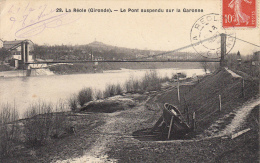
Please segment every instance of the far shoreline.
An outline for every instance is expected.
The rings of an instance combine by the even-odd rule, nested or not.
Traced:
[[[40,76],[61,75],[67,75],[86,74],[90,74],[101,73],[110,71],[114,71],[118,70],[118,71],[126,69],[131,70],[146,70],[167,69],[203,69],[200,63],[183,64],[177,63],[152,63],[147,64],[139,63],[138,64],[134,63],[126,64],[122,65],[121,63],[117,64],[117,63],[113,64],[109,63],[106,63],[98,65],[96,69],[93,69],[93,67],[89,68],[90,67],[89,65],[81,64],[70,65],[68,64],[54,65],[57,67],[53,68],[52,69],[50,65],[49,68],[35,69],[30,69],[33,70],[33,71],[30,76]],[[26,77],[26,70],[9,70],[5,71],[0,71],[0,78],[22,77]],[[45,70],[47,71],[49,72],[45,72]],[[39,73],[36,71],[40,71]]]

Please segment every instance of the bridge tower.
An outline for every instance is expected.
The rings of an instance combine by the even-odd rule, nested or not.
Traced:
[[[222,67],[226,66],[225,59],[224,61],[224,57],[226,54],[226,34],[222,33],[220,34],[221,38],[221,51],[220,66]]]
[[[29,42],[26,40],[25,40],[21,42],[21,59],[22,61],[21,62],[24,66],[25,69],[28,69],[28,67],[29,66],[25,65],[28,61],[29,57]]]

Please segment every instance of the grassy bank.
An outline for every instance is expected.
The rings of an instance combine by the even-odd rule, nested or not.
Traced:
[[[15,107],[8,104],[1,106],[0,119],[0,160],[11,157],[17,149],[17,147],[22,146],[29,149],[32,148],[37,148],[45,145],[51,143],[53,139],[62,137],[62,136],[71,134],[71,124],[68,123],[67,117],[68,113],[65,112],[66,108],[65,103],[61,101],[55,106],[49,103],[40,101],[37,103],[31,104],[27,109],[24,115],[24,119],[19,119],[19,115]]]
[[[251,113],[247,119],[244,126],[242,126],[246,128],[250,126],[251,130],[235,139],[231,139],[215,138],[199,140],[190,140],[184,141],[180,140],[174,141],[136,141],[124,138],[116,138],[113,143],[109,144],[107,147],[111,149],[106,153],[109,155],[109,158],[113,158],[118,160],[118,162],[145,162],[154,163],[163,162],[167,163],[176,162],[194,162],[198,163],[205,162],[230,162],[234,163],[239,162],[259,162],[259,121],[255,121],[255,119],[259,119],[259,108],[255,108]]]
[[[251,112],[242,125],[240,126],[238,131],[250,128],[250,131],[233,139],[220,137],[210,138],[205,139],[195,138],[188,140],[155,141],[151,138],[147,138],[139,137],[137,141],[132,140],[121,137],[114,140],[114,143],[109,144],[108,147],[110,149],[107,153],[109,157],[119,160],[118,162],[203,162],[258,162],[259,158],[259,106],[256,106]],[[258,94],[258,81],[250,80],[244,76],[241,76],[246,79],[244,90],[245,94],[243,97],[241,86],[241,79],[234,78],[224,70],[219,70],[213,74],[206,76],[201,79],[194,85],[187,85],[183,84],[180,88],[181,93],[181,103],[178,102],[177,97],[177,89],[173,88],[157,96],[156,97],[156,102],[163,104],[164,102],[175,104],[184,114],[184,110],[188,108],[191,113],[196,112],[197,125],[196,132],[200,133],[204,131],[213,123],[221,117],[225,117],[229,113],[235,111],[244,103]],[[142,130],[138,131],[147,131],[147,121],[143,121],[141,125],[136,123],[135,126],[139,126]],[[219,112],[219,93],[222,97],[222,110]],[[230,123],[230,119],[227,121],[222,123],[223,127]],[[223,128],[219,128],[220,132]]]
[[[18,128],[17,130],[17,121],[19,118],[18,112],[17,111],[15,107],[8,105],[10,104],[4,104],[6,105],[2,105],[0,111],[0,158],[2,158],[8,156],[12,153],[15,148],[16,144],[16,142],[19,142],[19,136],[20,132]]]
[[[220,69],[213,74],[206,76],[201,79],[194,85],[181,85],[180,90],[181,102],[179,103],[177,96],[177,89],[175,88],[162,95],[158,97],[158,102],[163,104],[164,103],[170,103],[178,106],[182,113],[185,113],[185,117],[187,117],[187,112],[190,119],[193,115],[194,111],[196,115],[197,127],[197,133],[203,132],[206,129],[215,121],[226,114],[232,112],[236,108],[240,106],[245,102],[258,94],[259,86],[259,81],[251,79],[246,76],[242,76],[244,79],[244,89],[243,87],[243,78],[235,78],[225,70]],[[220,107],[220,103],[219,99],[221,96],[221,111],[219,111]]]
[[[1,153],[0,158],[0,162],[10,163],[15,162],[23,163],[34,162],[50,162],[55,161],[58,159],[66,159],[83,155],[85,150],[91,148],[96,141],[97,135],[100,132],[96,130],[105,123],[109,116],[103,112],[109,113],[112,112],[129,109],[138,104],[132,100],[130,100],[132,96],[130,97],[126,97],[122,102],[115,100],[115,102],[108,101],[102,104],[96,103],[92,109],[95,114],[86,114],[69,112],[65,112],[59,109],[64,109],[64,103],[60,102],[58,106],[43,102],[36,103],[30,106],[25,114],[26,118],[24,119],[16,120],[19,118],[7,120],[5,124],[2,124],[6,127],[2,129],[0,133],[2,134],[7,131],[10,133],[19,133],[10,138],[6,138],[5,140],[9,140],[13,143],[7,143],[8,151],[6,154],[2,154],[2,150],[3,144],[0,148]],[[8,125],[14,126],[14,130],[7,129]],[[5,115],[10,113],[14,113],[12,109],[10,112],[5,112]],[[1,139],[2,144],[8,142]],[[145,100],[148,97],[144,97],[141,101]],[[138,96],[136,99],[141,100]]]

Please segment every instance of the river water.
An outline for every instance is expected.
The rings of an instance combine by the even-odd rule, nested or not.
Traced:
[[[104,90],[107,84],[115,84],[119,83],[122,84],[131,77],[138,79],[142,77],[146,72],[151,70],[145,69],[134,70],[127,69],[118,70],[104,71],[103,73],[85,74],[59,75],[40,76],[22,77],[4,77],[0,78],[0,105],[9,103],[7,104],[15,105],[19,112],[21,117],[30,104],[39,102],[40,101],[50,102],[55,104],[60,100],[66,101],[71,95],[77,93],[84,87],[91,87],[97,90]],[[172,76],[172,73],[183,72],[187,73],[187,77],[190,77],[194,75],[201,75],[205,72],[201,69],[156,69],[157,73],[161,76]]]

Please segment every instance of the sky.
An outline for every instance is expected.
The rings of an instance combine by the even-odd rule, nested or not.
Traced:
[[[14,40],[30,39],[34,43],[42,45],[46,44],[51,45],[79,45],[91,43],[96,40],[113,46],[142,49],[168,51],[183,47],[191,44],[191,37],[192,29],[199,18],[211,13],[219,14],[219,19],[218,24],[221,28],[221,23],[222,5],[220,0],[211,0],[159,1],[85,1],[81,0],[71,1],[63,1],[59,0],[51,1],[29,1],[5,0],[0,2],[0,38],[7,41]],[[234,32],[236,37],[260,46],[259,21],[257,28],[234,28],[225,30],[219,29],[223,32]],[[260,51],[258,47],[236,40],[231,51],[236,53],[239,50],[241,54],[250,54],[255,51]],[[154,13],[141,12],[141,9],[164,9],[163,13],[156,12]],[[111,9],[113,12],[93,12],[89,13],[88,10],[93,8],[98,9]],[[203,9],[203,12],[183,12],[184,7],[186,9]],[[75,8],[83,9],[87,12],[66,12]],[[139,12],[128,12],[128,8],[135,9],[139,9]],[[166,9],[174,9],[174,12],[166,12]],[[182,12],[175,12],[178,8]],[[127,12],[120,12],[124,10],[125,8]],[[189,49],[195,51],[192,47]],[[64,12],[57,12],[62,10]],[[214,46],[221,46],[217,44]]]

